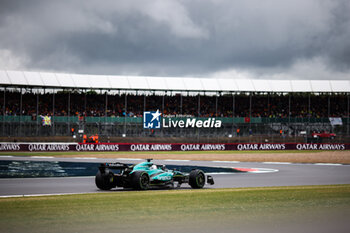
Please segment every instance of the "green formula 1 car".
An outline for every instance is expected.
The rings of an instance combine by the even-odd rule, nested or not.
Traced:
[[[97,187],[102,190],[109,190],[116,187],[131,188],[139,190],[145,190],[151,187],[174,187],[175,181],[178,188],[184,183],[188,183],[193,188],[198,189],[203,188],[206,182],[209,184],[214,185],[214,180],[210,175],[206,176],[202,170],[196,169],[192,170],[189,174],[174,170],[169,170],[163,165],[154,165],[150,158],[146,161],[135,165],[129,165],[122,163],[105,163],[101,164],[95,178],[95,182]]]

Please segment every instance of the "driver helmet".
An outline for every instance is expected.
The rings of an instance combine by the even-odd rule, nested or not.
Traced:
[[[150,168],[151,170],[156,169],[157,169],[157,166],[156,165],[152,165]]]

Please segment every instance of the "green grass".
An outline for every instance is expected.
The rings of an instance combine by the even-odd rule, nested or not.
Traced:
[[[322,151],[304,150],[289,150],[283,151],[269,150],[264,151],[152,151],[138,152],[140,151],[135,152],[131,151],[103,152],[95,152],[97,151],[92,152],[88,151],[84,152],[0,152],[0,155],[26,156],[55,156],[78,155],[109,154],[113,154],[117,155],[120,154],[125,155],[130,154],[134,155],[143,154],[151,154],[149,155],[158,154],[188,154],[186,155],[193,154],[204,154],[202,153],[209,154],[250,154],[273,153],[277,153],[275,154],[282,153],[318,153]]]
[[[118,232],[187,232],[194,229],[198,232],[210,232],[219,228],[218,232],[237,227],[256,225],[274,226],[281,223],[302,221],[311,222],[324,216],[329,222],[330,216],[337,216],[350,217],[350,185],[331,185],[326,186],[275,187],[267,188],[214,189],[192,190],[143,191],[139,192],[135,191],[125,192],[112,191],[107,193],[38,197],[6,198],[0,199],[0,226],[1,232],[35,232],[61,232],[101,232],[105,231]]]

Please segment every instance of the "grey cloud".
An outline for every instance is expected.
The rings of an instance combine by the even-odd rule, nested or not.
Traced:
[[[4,51],[0,58],[0,68],[10,68],[15,66],[23,69],[48,70],[63,72],[115,74],[129,74],[175,76],[207,76],[216,72],[235,69],[263,75],[289,71],[303,60],[308,64],[316,58],[323,62],[326,70],[349,72],[350,66],[350,15],[350,2],[346,0],[300,0],[290,1],[270,0],[266,1],[254,0],[197,0],[187,1],[183,0],[127,1],[95,1],[91,0],[81,1],[22,1],[16,0],[8,1],[0,0],[0,52]]]

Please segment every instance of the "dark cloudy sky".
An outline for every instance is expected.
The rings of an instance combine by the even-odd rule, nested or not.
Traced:
[[[281,79],[350,79],[350,0],[345,0],[124,0],[108,0],[104,1],[84,0],[59,0],[55,1],[39,0],[0,0],[0,69],[47,71],[75,73],[127,75],[174,76]]]

